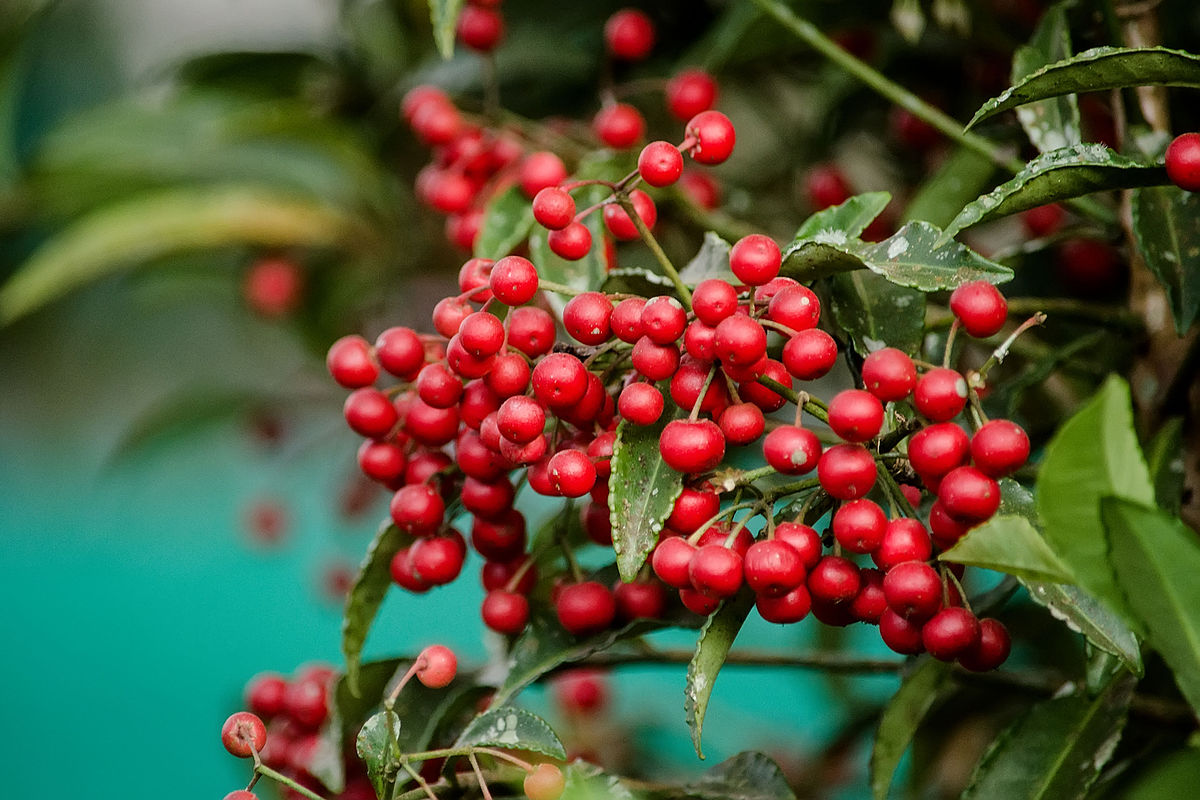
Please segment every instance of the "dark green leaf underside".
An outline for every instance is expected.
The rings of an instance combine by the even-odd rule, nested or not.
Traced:
[[[695,652],[688,667],[685,691],[685,712],[696,753],[702,760],[701,735],[708,706],[717,676],[732,646],[733,642],[754,605],[754,594],[744,589],[741,593],[727,600],[709,618],[701,629]]]

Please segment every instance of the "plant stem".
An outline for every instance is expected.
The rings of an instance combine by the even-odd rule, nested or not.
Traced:
[[[794,404],[801,405],[800,394],[791,388],[782,384],[766,375],[760,375],[756,380],[760,384],[774,391],[787,399]],[[828,422],[827,408],[824,404],[812,397],[802,402],[803,409],[822,422]]]
[[[566,285],[550,281],[539,279],[538,288],[543,291],[547,291],[568,296],[576,296],[582,294],[586,290],[575,289]]]
[[[806,479],[785,484],[774,487],[765,492],[765,500],[772,503],[780,498],[795,494],[805,490],[819,487],[820,484],[817,478]]]
[[[674,285],[685,307],[690,310],[692,306],[692,298],[691,293],[672,263],[638,213],[628,195],[619,193],[615,196],[617,201],[636,227],[642,240],[649,248],[663,269]]]
[[[263,764],[257,764],[255,770],[260,774],[290,788],[310,800],[326,800],[324,797],[308,789],[287,776],[272,769]]]

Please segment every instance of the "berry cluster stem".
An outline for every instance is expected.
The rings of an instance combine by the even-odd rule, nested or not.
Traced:
[[[289,788],[310,800],[327,800],[324,797],[312,791],[285,775],[272,769],[264,764],[259,764],[255,767],[256,772]]]
[[[667,276],[673,283],[683,305],[690,311],[692,305],[692,296],[690,290],[682,280],[678,272],[669,258],[638,213],[628,195],[624,193],[617,193],[614,198],[630,218],[638,231],[641,238],[653,254]]]

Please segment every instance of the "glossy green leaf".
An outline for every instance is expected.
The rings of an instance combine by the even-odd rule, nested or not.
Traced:
[[[1123,497],[1147,505],[1154,504],[1154,489],[1135,434],[1128,384],[1115,374],[1108,379],[1098,393],[1061,427],[1049,444],[1039,474],[1037,505],[1046,540],[1076,578],[1081,587],[1120,614],[1123,610],[1122,598],[1114,583],[1100,516],[1100,499],[1107,496]]]
[[[669,467],[662,458],[659,448],[659,437],[669,421],[681,417],[683,412],[671,404],[671,409],[665,412],[656,424],[641,427],[624,420],[619,424],[611,462],[610,489],[608,500],[614,550],[621,577],[628,582],[634,580],[656,544],[664,523],[682,490],[682,475]]]
[[[694,654],[688,666],[685,693],[685,712],[694,747],[699,758],[704,758],[701,746],[701,736],[707,710],[716,679],[738,633],[754,605],[754,594],[745,589],[737,595],[728,599],[710,616],[701,629]]]
[[[1115,681],[1094,700],[1078,695],[1056,698],[1038,704],[999,737],[979,763],[961,800],[1082,800],[1115,750],[1125,723],[1135,681],[1128,677]]]
[[[930,177],[924,180],[904,211],[903,222],[923,220],[942,227],[950,223],[963,207],[977,197],[990,186],[996,167],[991,160],[966,147],[958,147]]]
[[[1072,584],[1020,580],[1030,597],[1073,631],[1082,635],[1095,647],[1119,658],[1129,671],[1140,676],[1144,670],[1141,651],[1137,638],[1126,623],[1111,610],[1085,591]]]
[[[1192,326],[1200,309],[1200,224],[1200,193],[1185,192],[1174,185],[1135,189],[1132,200],[1133,225],[1138,248],[1147,266],[1165,290],[1169,302],[1177,333],[1182,337]]]
[[[1017,116],[1034,146],[1041,152],[1048,152],[1081,142],[1080,114],[1075,94],[1065,94],[1017,107]],[[1015,51],[1011,79],[1014,85],[1040,69],[1071,57],[1070,29],[1066,11],[1073,2],[1069,1],[1054,4],[1043,16],[1029,43]]]
[[[951,289],[968,282],[982,280],[995,284],[1007,282],[1013,278],[1013,270],[989,260],[963,245],[953,242],[942,242],[942,232],[935,226],[922,220],[906,224],[892,236],[880,242],[860,246],[855,253],[868,269],[886,278],[893,283],[927,292]]]
[[[708,800],[794,800],[795,796],[786,777],[776,762],[763,753],[748,751],[738,754],[709,769],[697,780],[686,786],[687,796]]]
[[[547,722],[533,713],[514,707],[501,707],[489,709],[476,717],[458,738],[455,747],[473,746],[510,748],[540,753],[558,759],[566,759],[566,753],[561,741]]]
[[[617,293],[634,294],[646,297],[675,294],[675,288],[673,282],[667,277],[661,274],[638,268],[619,268],[610,271],[606,274],[599,290],[609,294]]]
[[[896,769],[926,716],[944,699],[952,687],[950,665],[926,657],[914,671],[907,675],[881,716],[870,759],[870,782],[873,800],[886,800]]]
[[[443,59],[449,60],[453,55],[457,22],[464,0],[428,0],[431,21],[435,43]]]
[[[1028,210],[1040,206],[1064,201],[1101,191],[1160,185],[1168,182],[1163,165],[1149,165],[1121,156],[1101,144],[1084,143],[1045,153],[1033,159],[1013,178],[964,207],[941,235],[940,241],[948,241],[964,229],[980,222]]]
[[[1183,444],[1184,421],[1182,417],[1174,417],[1165,421],[1146,449],[1148,466],[1154,486],[1158,506],[1171,513],[1179,514],[1186,475]]]
[[[1175,517],[1156,509],[1118,498],[1106,498],[1103,502],[1103,514],[1111,562],[1136,630],[1145,636],[1149,645],[1159,652],[1170,668],[1182,693],[1194,710],[1200,712],[1200,561],[1200,542],[1196,534]]]
[[[851,197],[842,204],[824,209],[813,214],[802,223],[788,248],[789,251],[805,241],[814,240],[820,241],[830,239],[836,240],[838,232],[845,235],[843,241],[855,240],[885,209],[892,199],[891,193],[881,191],[861,194]]]
[[[729,265],[730,244],[713,231],[707,231],[699,252],[680,270],[680,278],[691,287],[707,279],[720,278],[736,284],[736,280]]]
[[[363,695],[359,682],[359,670],[363,645],[385,595],[392,582],[390,570],[391,561],[397,552],[411,540],[411,536],[403,532],[393,524],[387,523],[382,526],[369,547],[355,582],[347,596],[342,626],[342,649],[346,663],[346,676],[350,691],[356,695]]]
[[[358,676],[361,696],[352,693],[345,675],[339,675],[333,682],[329,719],[323,725],[308,770],[332,792],[341,792],[345,786],[345,743],[356,736],[361,727],[379,705],[385,688],[403,664],[406,669],[408,664],[397,658],[363,664],[360,668]]]
[[[183,251],[229,245],[338,247],[365,236],[363,227],[357,220],[336,209],[247,187],[213,187],[155,192],[107,206],[73,223],[39,247],[0,290],[0,324],[7,324],[88,283],[143,262]]]
[[[511,253],[528,235],[534,224],[534,220],[531,203],[518,186],[513,186],[487,203],[483,224],[475,243],[474,256],[496,260]]]
[[[365,765],[370,779],[378,797],[385,797],[389,788],[396,780],[396,775],[400,768],[400,759],[402,754],[396,742],[396,737],[402,725],[400,718],[393,711],[381,711],[368,719],[359,732],[356,741],[356,752]]]
[[[1152,85],[1200,87],[1200,56],[1191,53],[1159,47],[1143,48],[1098,47],[1046,66],[1034,72],[983,105],[966,126],[968,130],[983,120],[1009,109],[1043,99],[1084,92],[1096,92],[1117,88]]]
[[[831,276],[828,280],[827,307],[836,326],[859,354],[864,357],[875,350],[889,345],[912,355],[918,352],[923,340],[925,311],[925,295],[916,290],[897,285],[878,275],[862,269],[851,273]]]
[[[1073,580],[1070,571],[1055,554],[1034,526],[1025,517],[998,515],[972,529],[952,547],[939,556],[940,560],[990,569],[1036,581],[1068,583]]]
[[[1152,764],[1126,787],[1116,795],[1117,800],[1162,800],[1166,798],[1183,798],[1191,796],[1200,784],[1200,751],[1193,747],[1188,747],[1176,751]]]

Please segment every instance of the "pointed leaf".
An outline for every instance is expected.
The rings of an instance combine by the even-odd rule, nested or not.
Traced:
[[[1084,143],[1045,153],[1033,159],[1013,178],[964,207],[941,235],[940,241],[948,241],[964,229],[980,222],[1101,191],[1160,185],[1168,182],[1163,165],[1147,165],[1120,155],[1100,144]]]
[[[670,403],[671,408],[654,425],[638,426],[624,420],[619,424],[611,462],[609,505],[613,544],[620,576],[627,582],[633,581],[657,542],[665,520],[670,514],[682,490],[682,475],[666,465],[659,449],[659,438],[667,423],[682,416],[682,411]]]
[[[908,223],[895,234],[879,243],[862,245],[855,249],[855,253],[871,271],[883,276],[893,283],[927,292],[951,289],[968,282],[982,280],[997,284],[1009,281],[1014,275],[1011,269],[990,261],[967,247],[954,242],[942,242],[942,231],[928,222],[917,221]]]
[[[474,257],[496,260],[511,253],[528,235],[534,224],[534,220],[531,203],[518,186],[514,185],[504,192],[493,198],[487,205],[482,226],[474,247]]]
[[[1116,375],[1109,378],[1096,396],[1062,426],[1048,446],[1039,474],[1037,505],[1046,540],[1076,578],[1081,587],[1119,613],[1123,613],[1123,598],[1114,583],[1100,516],[1100,499],[1107,496],[1123,497],[1147,505],[1154,504],[1153,486],[1135,434],[1128,385]]]
[[[680,271],[680,277],[686,285],[694,286],[707,279],[720,278],[736,284],[736,280],[729,265],[729,254],[732,246],[713,231],[707,231],[699,252]]]
[[[952,688],[950,665],[928,658],[906,677],[881,716],[870,760],[871,789],[874,800],[886,800],[897,767],[924,719],[948,694]]]
[[[803,222],[794,237],[790,250],[804,241],[833,237],[839,232],[845,235],[845,241],[857,239],[862,233],[885,209],[892,199],[890,193],[881,191],[853,196],[840,205],[830,207],[815,213]]]
[[[368,775],[378,797],[385,797],[389,786],[395,782],[397,772],[400,768],[400,759],[402,754],[396,743],[396,737],[401,727],[401,720],[394,712],[385,710],[374,715],[363,725],[357,736],[356,743],[356,752],[367,768]]]
[[[354,584],[347,596],[342,628],[342,649],[346,662],[346,677],[351,694],[362,696],[362,691],[359,682],[359,669],[363,645],[383,599],[392,581],[390,570],[391,561],[397,552],[413,538],[390,523],[382,526],[369,547],[364,561]]]
[[[458,738],[455,747],[473,746],[510,748],[540,753],[556,759],[566,759],[566,753],[561,741],[547,722],[533,713],[513,707],[500,707],[487,710],[475,718]]]
[[[1181,692],[1195,711],[1200,712],[1200,554],[1198,536],[1178,519],[1159,510],[1118,498],[1106,498],[1103,502],[1103,514],[1111,559],[1119,588],[1124,594],[1136,628],[1161,655],[1173,672]]]
[[[1200,309],[1200,224],[1200,193],[1186,192],[1173,185],[1134,190],[1132,202],[1133,224],[1138,248],[1147,266],[1166,291],[1177,333],[1182,336],[1191,328]]]
[[[972,529],[952,547],[939,556],[939,560],[990,569],[1033,580],[1066,583],[1072,582],[1073,578],[1069,571],[1030,522],[1023,517],[998,515]]]
[[[398,659],[389,659],[362,665],[359,671],[360,697],[351,692],[345,675],[338,676],[332,683],[332,700],[329,717],[323,726],[308,769],[317,778],[332,792],[341,792],[345,786],[345,743],[356,736],[361,727],[379,705],[383,692],[400,667],[408,664]]]
[[[754,604],[754,594],[745,589],[736,596],[728,599],[708,618],[700,632],[695,652],[688,666],[685,694],[685,709],[694,747],[699,758],[704,758],[701,746],[701,735],[705,717],[717,675],[722,667],[736,637]]]
[[[1017,116],[1034,146],[1041,152],[1048,152],[1081,142],[1080,114],[1075,94],[1067,94],[1021,106],[1017,110]],[[1043,16],[1029,43],[1017,50],[1013,58],[1012,80],[1015,84],[1045,66],[1059,62],[1071,56],[1070,30],[1066,12],[1072,1],[1054,4]]]
[[[1071,630],[1082,635],[1095,647],[1119,658],[1128,670],[1138,676],[1142,675],[1144,670],[1140,648],[1136,637],[1123,620],[1085,591],[1071,584],[1038,582],[1021,579],[1022,584],[1033,600],[1044,607]]]
[[[1095,92],[1117,88],[1152,85],[1200,87],[1200,55],[1160,47],[1142,48],[1097,47],[1039,69],[984,104],[966,126],[968,130],[983,120],[1009,109],[1038,100],[1083,92]]]
[[[828,285],[828,308],[835,324],[841,330],[857,352],[863,357],[885,346],[896,347],[913,356],[917,353],[923,341],[925,309],[925,296],[921,292],[894,284],[880,276],[864,270],[859,270],[846,274],[831,276]]]
[[[1001,735],[981,760],[969,785],[962,795],[963,800],[1082,800],[1115,750],[1125,723],[1135,681],[1129,676],[1114,681],[1105,692],[1093,700],[1081,695],[1057,698],[1039,704]]]
[[[448,60],[453,56],[456,27],[463,0],[428,0],[430,16],[435,44],[442,58]]]
[[[687,785],[687,795],[705,800],[795,800],[795,796],[786,777],[775,761],[763,753],[749,751],[737,754],[708,770],[697,780]]]
[[[669,278],[661,274],[638,268],[619,268],[607,272],[599,290],[608,294],[619,293],[634,294],[646,297],[675,294],[674,284]]]

